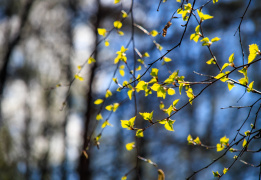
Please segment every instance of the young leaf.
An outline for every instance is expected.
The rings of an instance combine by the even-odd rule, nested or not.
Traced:
[[[114,4],[116,4],[120,2],[120,0],[114,0]]]
[[[99,35],[106,37],[104,36],[106,36],[106,32],[107,32],[105,28],[98,28],[97,30]]]
[[[212,172],[215,178],[216,177],[220,177],[221,176],[218,171],[214,172],[213,170]]]
[[[101,127],[104,128],[107,126],[112,126],[108,121],[107,119],[102,125]]]
[[[135,147],[135,142],[131,142],[131,143],[126,144],[126,148],[129,152],[130,151]]]
[[[220,139],[220,143],[227,146],[229,145],[229,138],[228,138],[225,136]]]
[[[215,58],[211,58],[211,59],[206,62],[206,63],[210,65],[211,64],[216,64],[215,60],[213,59]]]
[[[207,14],[203,14],[201,11],[197,10],[197,12],[199,16],[201,21],[202,21],[213,18],[214,17]]]
[[[143,130],[142,129],[138,129],[136,132],[136,136],[139,137],[144,137]]]
[[[127,176],[124,176],[120,179],[123,180],[127,180]],[[117,0],[115,0],[115,1],[116,1]]]
[[[171,88],[168,88],[168,91],[167,91],[169,95],[174,95],[175,94],[175,90]]]
[[[94,101],[94,104],[98,105],[102,103],[103,103],[103,99],[98,99]]]
[[[217,149],[217,152],[221,151],[225,148],[224,145],[220,144],[218,144],[216,145]]]
[[[119,21],[114,21],[114,27],[118,29],[120,29],[122,27],[122,23]]]
[[[152,68],[150,75],[154,77],[157,77],[158,75],[158,69],[156,68]]]
[[[158,32],[156,30],[152,30],[150,33],[150,35],[154,37],[158,35]]]
[[[251,63],[255,58],[258,53],[260,55],[261,54],[257,44],[251,44],[253,45],[249,45],[249,53],[250,53],[248,57],[248,63]]]
[[[175,121],[176,120],[170,120],[166,121],[166,122],[164,126],[166,130],[170,131],[174,131],[173,126],[173,125]]]
[[[130,91],[129,89],[127,93],[130,100],[132,99],[133,91],[133,89],[130,89]]]
[[[195,140],[194,138],[194,142],[199,145],[201,144],[201,142],[198,136]]]
[[[211,38],[211,42],[215,42],[220,40],[220,38],[216,37],[212,39]]]
[[[224,168],[223,173],[224,174],[226,174],[227,173],[229,169],[228,168]]]
[[[91,56],[88,60],[88,64],[90,64],[96,62],[96,60],[92,57]]]
[[[98,115],[97,113],[96,120],[102,120],[103,118],[100,112]]]
[[[163,57],[164,62],[168,62],[172,61],[171,58],[165,57]]]
[[[173,101],[173,105],[175,108],[176,105],[179,101],[179,99],[175,99],[177,100]]]
[[[234,54],[235,53],[231,54],[228,61],[230,62],[228,63],[233,63],[234,59]]]
[[[107,48],[110,44],[108,40],[106,39],[104,43]]]
[[[124,18],[127,18],[128,16],[128,14],[123,10],[121,10],[122,14],[123,19]]]
[[[229,92],[233,87],[235,87],[234,83],[232,82],[227,81],[228,85]]]
[[[244,139],[242,146],[245,147],[247,146],[247,141],[248,140]]]
[[[213,4],[217,3],[219,1],[217,0],[213,0]],[[225,173],[224,172],[224,174],[225,174]]]
[[[85,80],[84,79],[83,77],[78,75],[79,74],[75,74],[74,78],[75,76],[75,79],[77,79],[81,81]]]
[[[107,89],[106,91],[105,98],[107,98],[111,96],[112,96],[112,92],[111,91]]]
[[[249,92],[253,91],[253,85],[254,81],[253,81],[248,85],[247,92]]]
[[[150,113],[145,112],[143,113],[139,113],[143,118],[145,120],[152,121],[153,115],[153,111]]]
[[[129,130],[132,130],[133,128],[136,116],[133,117],[129,120],[121,120],[121,124],[122,128],[125,128]]]
[[[222,67],[220,71],[222,71],[227,67],[229,66],[229,63],[225,63]]]

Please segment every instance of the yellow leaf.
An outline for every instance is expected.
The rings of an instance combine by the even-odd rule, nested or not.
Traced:
[[[116,4],[120,2],[120,0],[114,0],[114,4]]]
[[[154,37],[158,35],[158,32],[156,30],[152,30],[150,33],[150,35]]]
[[[121,69],[119,71],[121,76],[124,76],[125,75],[125,71]]]
[[[163,60],[166,62],[168,62],[172,61],[171,58],[165,57],[163,57]]]
[[[140,71],[142,69],[140,65],[139,65],[137,69],[136,67],[136,71]]]
[[[225,63],[222,67],[220,71],[224,70],[225,68],[229,66],[229,63]]]
[[[128,14],[123,10],[121,10],[122,14],[123,19],[124,18],[127,18],[128,16]]]
[[[98,115],[97,113],[96,120],[102,120],[103,118],[100,112]]]
[[[199,138],[198,136],[195,140],[194,138],[194,141],[195,143],[200,145],[201,143],[200,139]]]
[[[120,29],[122,27],[122,23],[119,21],[114,21],[114,27],[118,29]]]
[[[112,126],[108,121],[107,119],[102,125],[101,127],[104,128],[107,126]]]
[[[235,53],[231,54],[228,61],[230,62],[228,63],[233,63],[234,59],[234,54]]]
[[[123,180],[127,180],[127,176],[124,176],[120,179]]]
[[[189,134],[187,138],[188,143],[189,141],[193,141],[193,139],[191,135]]]
[[[224,174],[226,174],[227,173],[229,169],[228,168],[224,168],[223,173]]]
[[[167,92],[169,95],[174,95],[175,94],[175,90],[171,88],[169,88]]]
[[[248,140],[244,139],[242,146],[245,147],[247,146],[247,141]]]
[[[92,57],[91,56],[88,60],[88,64],[90,64],[96,62],[96,60]]]
[[[133,90],[131,88],[130,91],[129,89],[127,93],[130,100],[132,99]]]
[[[135,144],[134,146],[135,142],[131,142],[131,143],[126,144],[126,148],[129,152],[130,151],[135,147]]]
[[[261,54],[257,44],[251,44],[253,45],[249,45],[249,53],[250,53],[248,57],[248,63],[251,63],[255,58],[258,53],[260,55]]]
[[[168,120],[165,124],[164,126],[166,130],[170,131],[174,131],[173,126],[173,125],[175,121],[176,120]]]
[[[253,85],[254,81],[253,81],[248,85],[247,92],[249,92],[253,91]]]
[[[106,32],[107,32],[105,28],[98,28],[97,31],[98,29],[98,34],[105,37],[106,36]]]
[[[141,56],[146,57],[150,57],[149,53],[147,52],[146,52]]]
[[[212,39],[211,38],[211,42],[215,42],[220,40],[220,38],[216,37]]]
[[[98,105],[102,103],[103,103],[103,99],[96,99],[98,100],[94,101],[94,104]]]
[[[77,69],[80,70],[82,69],[82,66],[79,65],[78,67],[77,65]]]
[[[106,41],[104,42],[106,47],[108,47],[110,44],[108,40],[104,40]]]
[[[117,31],[117,33],[121,36],[125,35],[124,34],[124,32],[122,31]]]
[[[229,142],[229,138],[228,138],[225,136],[221,138],[220,141],[221,144],[228,146]]]
[[[141,90],[146,90],[147,89],[147,85],[144,81],[140,81],[136,86],[137,87],[135,87],[137,92],[139,92]]]
[[[110,90],[106,90],[105,98],[107,98],[111,96],[112,96],[112,94]]]
[[[234,83],[232,82],[233,83],[229,82],[228,83],[228,87],[229,91],[234,87],[235,87]]]
[[[213,4],[214,4],[219,1],[217,0],[213,0]],[[224,172],[224,174],[225,174],[225,173]]]
[[[143,130],[142,129],[138,129],[136,132],[136,136],[139,137],[144,137]]]
[[[213,59],[215,58],[211,58],[211,59],[206,62],[206,63],[210,65],[211,64],[216,64],[215,60]]]
[[[74,77],[76,77],[74,78],[79,80],[82,81],[85,79],[77,74],[76,73]]]
[[[225,148],[224,145],[220,144],[217,144],[216,148],[217,146],[217,152],[221,151]]]

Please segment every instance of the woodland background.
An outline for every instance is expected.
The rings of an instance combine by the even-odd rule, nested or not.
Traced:
[[[105,47],[103,43],[96,45],[100,37],[97,33],[97,27],[112,28],[114,21],[120,19],[122,8],[127,12],[130,7],[130,1],[124,0],[122,5],[115,5],[113,0],[0,0],[0,179],[55,179],[68,179],[72,180],[83,179],[99,180],[104,179],[119,179],[136,164],[135,152],[125,150],[125,144],[132,140],[130,133],[121,128],[120,121],[133,116],[133,103],[129,101],[123,104],[110,118],[110,123],[114,125],[105,129],[98,150],[95,146],[91,147],[88,160],[84,160],[81,152],[84,138],[93,128],[98,107],[92,104],[94,100],[103,97],[111,79],[115,68],[113,61],[116,53],[122,45],[126,45],[130,37],[131,31],[130,19],[124,21],[122,30],[126,35],[120,36],[114,31],[110,37],[110,47]],[[248,113],[248,109],[220,109],[232,105],[250,105],[259,95],[248,93],[243,96],[245,89],[238,86],[229,92],[225,83],[216,83],[204,92],[198,99],[193,102],[193,106],[188,106],[175,116],[174,132],[167,132],[164,128],[154,127],[147,130],[139,145],[141,155],[152,160],[164,171],[167,179],[184,179],[194,171],[215,159],[220,153],[215,150],[207,150],[201,147],[188,146],[186,138],[190,133],[193,137],[199,136],[205,144],[216,145],[221,137],[226,136],[232,138]],[[212,20],[205,23],[204,28],[209,37],[220,37],[221,39],[213,49],[215,55],[225,63],[231,54],[235,52],[235,62],[242,63],[241,51],[238,35],[233,36],[249,1],[241,0],[219,0],[218,4],[206,6],[203,12],[215,16]],[[180,73],[192,81],[199,81],[203,78],[192,71],[213,75],[214,68],[209,66],[205,63],[210,57],[209,52],[199,44],[189,40],[190,35],[194,30],[197,22],[193,22],[195,26],[190,25],[180,47],[168,55],[173,61],[161,66],[161,61],[154,66],[160,68],[162,72],[169,70],[173,71],[179,69]],[[140,25],[149,30],[155,29],[161,31],[179,5],[175,0],[169,0],[157,10],[159,0],[135,0],[133,9],[135,23]],[[241,28],[241,32],[244,50],[248,53],[248,45],[255,43],[261,46],[261,1],[253,0],[244,18]],[[163,52],[178,42],[183,31],[182,18],[176,18],[169,29],[166,37],[158,36],[157,40],[163,47]],[[150,38],[135,27],[135,35],[136,46],[141,53],[148,52],[151,56],[144,61],[148,64],[160,56]],[[239,162],[222,179],[257,179],[260,169],[251,167]],[[195,176],[194,179],[214,179],[211,171],[219,170],[226,166],[234,155],[230,154],[219,162]],[[158,107],[159,98],[149,96],[145,98],[138,94],[137,101],[140,112],[149,112]],[[81,73],[85,81],[75,81],[72,85],[67,99],[68,86],[77,71],[77,66],[83,64],[95,49],[95,58],[97,62],[93,65],[86,65]],[[141,179],[157,179],[157,169],[145,162],[139,162]],[[248,73],[250,80],[255,81],[254,88],[261,90],[261,63],[256,63]],[[261,154],[245,154],[242,158],[255,165],[260,162]],[[119,101],[126,98],[116,94],[108,102]],[[201,0],[196,3],[196,8],[205,2]],[[128,179],[135,179],[135,175],[129,174]],[[113,84],[111,89],[116,90],[117,86]],[[86,168],[80,169],[83,161]],[[248,121],[246,127],[250,127],[251,121]],[[261,145],[256,142],[253,147]],[[129,54],[128,59],[134,58]],[[65,101],[67,106],[62,108]],[[61,87],[55,88],[58,83]],[[196,91],[198,86],[193,87]]]

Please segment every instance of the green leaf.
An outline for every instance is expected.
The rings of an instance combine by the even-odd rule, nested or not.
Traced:
[[[122,27],[122,23],[119,21],[114,21],[114,27],[118,29],[120,29]]]
[[[154,37],[158,35],[158,32],[156,30],[152,30],[150,33],[150,35]]]
[[[247,136],[250,136],[250,131],[248,130],[243,133]]]
[[[215,178],[216,177],[220,177],[221,176],[218,171],[214,172],[213,170],[212,172]]]
[[[164,126],[166,130],[170,131],[174,131],[173,126],[173,125],[175,121],[176,120],[170,120],[166,121],[166,122]]]
[[[121,124],[122,128],[125,128],[129,130],[133,130],[133,128],[136,116],[133,117],[129,120],[121,120]]]
[[[212,44],[212,41],[211,43],[208,37],[203,38],[200,42],[204,42],[202,44],[202,46],[208,46]]]
[[[230,62],[228,63],[233,63],[234,59],[234,54],[235,53],[231,54],[228,61]]]
[[[136,136],[139,137],[144,137],[143,130],[142,129],[138,129],[136,132]]]
[[[156,68],[152,68],[150,75],[154,77],[157,77],[158,75],[158,69]]]
[[[145,112],[143,113],[139,113],[143,118],[145,120],[152,121],[153,117],[153,111],[150,113]]]
[[[157,97],[162,97],[164,100],[166,96],[166,91],[164,87],[160,86],[157,91]]]
[[[130,151],[135,147],[135,142],[131,142],[131,143],[126,144],[126,148],[129,152]]]

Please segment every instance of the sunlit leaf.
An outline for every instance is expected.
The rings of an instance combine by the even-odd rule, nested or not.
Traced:
[[[103,103],[103,99],[98,99],[94,101],[94,104],[98,105],[102,103]]]
[[[88,60],[88,64],[90,64],[96,62],[96,60],[92,57],[91,56]]]
[[[127,18],[128,16],[128,14],[123,10],[121,10],[122,14],[123,19],[124,18]]]
[[[228,61],[230,62],[228,63],[233,63],[234,59],[234,54],[235,53],[231,54]]]
[[[130,91],[129,89],[127,93],[130,100],[132,99],[133,91],[131,88]]]
[[[114,21],[114,27],[118,29],[120,29],[122,27],[122,23],[119,21]]]
[[[106,36],[106,32],[107,32],[105,28],[98,28],[97,30],[99,35],[106,37],[104,36]]]
[[[211,58],[211,59],[206,62],[206,63],[210,65],[211,64],[216,64],[215,60],[213,59],[215,58]]]
[[[168,93],[170,95],[174,95],[175,94],[175,90],[171,88],[168,88],[167,94]]]
[[[228,168],[224,168],[223,170],[223,174],[226,174],[227,173],[229,169]]]
[[[247,92],[249,92],[253,91],[253,87],[254,81],[253,81],[248,85]]]
[[[85,79],[83,77],[77,74],[76,73],[74,77],[76,77],[74,78],[79,80],[82,81]]]
[[[225,148],[224,145],[220,144],[218,144],[216,145],[217,149],[218,152],[223,150]]]
[[[213,170],[212,172],[215,178],[216,177],[220,177],[221,176],[218,171],[214,172]]]
[[[131,142],[131,143],[126,144],[126,148],[129,152],[130,151],[135,147],[135,144],[134,146],[135,142]]]
[[[144,137],[143,130],[142,129],[138,129],[136,132],[136,136],[139,137]]]
[[[260,55],[261,54],[259,48],[257,44],[251,44],[253,45],[249,45],[249,50],[248,63],[251,63],[255,58],[258,53]]]
[[[247,141],[248,140],[244,139],[242,146],[245,147],[247,146]]]
[[[158,32],[156,30],[152,30],[150,33],[150,35],[154,37],[158,35]]]
[[[220,38],[216,37],[212,39],[211,38],[211,42],[216,42],[220,40]]]
[[[102,120],[103,118],[100,112],[98,115],[97,113],[96,120]]]
[[[152,121],[153,115],[153,111],[150,113],[145,112],[143,113],[139,113],[143,118],[145,120]]]
[[[112,96],[112,92],[111,91],[107,89],[106,91],[105,98],[107,98],[111,96]]]
[[[195,140],[194,138],[194,142],[199,145],[201,144],[201,142],[198,136]]]

